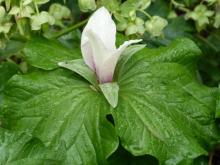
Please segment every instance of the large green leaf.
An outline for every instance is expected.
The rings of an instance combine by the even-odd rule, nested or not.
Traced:
[[[218,97],[216,103],[216,117],[219,118],[220,118],[220,93],[219,91]],[[219,87],[220,87],[220,86],[219,85]]]
[[[202,56],[201,55],[201,52],[194,42],[186,38],[180,38],[171,43],[169,46],[165,47],[160,47],[156,49],[146,48],[138,52],[138,57],[137,55],[133,56],[137,59],[135,60],[143,60],[153,62],[173,62],[185,65],[186,66],[188,66],[197,62],[198,57]]]
[[[1,64],[0,65],[0,74],[1,72],[0,77],[0,91],[2,91],[6,83],[10,77],[11,77],[18,72],[18,68],[17,65],[14,64],[9,62],[5,62]]]
[[[197,73],[197,67],[196,69],[198,59],[201,55],[201,52],[194,42],[186,38],[181,38],[172,42],[169,46],[165,47],[160,47],[155,49],[149,48],[145,48],[141,50],[136,54],[134,55],[132,60],[135,61],[146,61],[154,63],[163,62],[174,62],[182,65],[189,69],[189,71],[196,75]],[[126,56],[124,57],[123,55],[123,60],[119,61],[119,65],[123,65],[123,69],[121,69],[115,74],[121,76],[122,75],[126,73],[128,65],[126,65],[122,64],[128,60]]]
[[[134,155],[140,155],[149,154],[158,158],[162,164],[174,165],[184,160],[193,159],[203,154],[207,155],[210,148],[215,142],[219,141],[219,136],[216,132],[214,114],[215,116],[215,106],[216,90],[208,88],[200,84],[184,66],[176,63],[154,63],[141,60],[137,60],[139,55],[138,55],[129,60],[123,72],[123,76],[119,77],[118,83],[120,87],[119,96],[119,102],[118,106],[114,111],[115,124],[117,132],[120,137],[123,146]],[[165,56],[161,52],[161,56]]]
[[[0,110],[2,106],[2,102],[1,104],[3,98],[2,93],[4,89],[5,85],[8,80],[9,79],[15,74],[18,72],[18,68],[17,65],[13,64],[14,63],[5,62],[1,64],[0,65]]]
[[[57,63],[62,61],[73,60],[80,57],[80,53],[78,49],[73,50],[65,47],[60,44],[60,43],[43,38],[34,38],[28,42],[25,46],[24,51],[25,56],[29,64],[35,67],[47,70],[51,70],[57,68],[59,68],[58,67]]]
[[[29,135],[24,133],[14,133],[8,130],[7,130],[0,128],[0,152],[1,150],[0,160],[1,164],[8,165],[33,165],[50,164],[48,163],[56,164],[61,162],[64,156],[63,157],[62,151],[65,151],[65,148],[61,146],[59,147],[54,151],[49,148],[45,147],[41,141],[40,140]]]
[[[110,106],[100,92],[97,91],[90,87],[88,83],[83,81],[71,72],[66,70],[57,70],[55,71],[39,71],[23,76],[14,76],[9,82],[5,92],[5,97],[6,99],[3,113],[6,121],[5,126],[13,131],[26,132],[41,140],[45,146],[55,149],[63,144],[67,151],[63,164],[105,164],[107,157],[117,149],[118,142],[113,125],[106,120],[106,115],[110,113]]]
[[[115,151],[118,144],[116,132],[120,138],[123,147],[134,155],[139,156],[149,154],[156,157],[161,164],[174,165],[179,163],[190,162],[195,158],[201,155],[207,155],[210,148],[220,139],[215,126],[215,110],[217,90],[203,86],[197,80],[195,76],[195,62],[201,52],[192,41],[185,39],[180,39],[170,45],[170,46],[157,49],[152,49],[146,48],[131,57],[124,56],[119,63],[122,67],[118,67],[116,80],[119,85],[119,95],[118,106],[111,112],[111,108],[102,94],[92,87],[78,75],[70,71],[59,69],[52,71],[36,71],[30,74],[21,76],[15,76],[9,81],[5,91],[4,109],[0,112],[4,117],[3,126],[17,133],[18,132],[26,133],[39,140],[50,151],[56,152],[59,147],[67,149],[59,151],[62,156],[62,164],[107,164],[106,159]],[[115,130],[111,123],[107,121],[106,115],[111,113],[113,114],[115,125]],[[41,156],[35,155],[34,158],[42,160]],[[27,153],[22,156],[25,159],[29,158]],[[55,65],[57,61],[53,61],[51,64]]]

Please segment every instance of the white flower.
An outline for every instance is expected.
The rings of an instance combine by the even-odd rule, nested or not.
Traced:
[[[111,17],[110,13],[108,11],[105,7],[102,7],[96,11],[90,18],[87,24],[82,33],[81,45],[81,49],[83,57],[85,62],[96,74],[100,83],[112,82],[114,71],[118,60],[120,56],[125,49],[125,48],[131,44],[140,42],[142,40],[133,40],[127,41],[123,44],[117,49],[115,45],[116,37],[116,26],[114,22]]]

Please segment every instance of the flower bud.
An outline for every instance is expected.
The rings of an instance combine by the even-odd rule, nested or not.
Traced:
[[[157,16],[153,16],[150,20],[145,23],[145,25],[146,31],[150,33],[152,37],[157,37],[162,35],[163,34],[163,30],[167,25],[168,24],[167,20],[161,17]]]
[[[145,31],[145,29],[144,25],[141,25],[137,26],[137,33],[141,35],[143,35]]]
[[[140,19],[142,18],[137,17],[135,20],[135,24],[138,25],[143,25],[144,24],[144,20]]]
[[[128,25],[128,26],[125,32],[125,33],[127,36],[130,35],[137,33],[137,26],[135,24],[131,23],[129,24]]]
[[[85,12],[92,11],[96,9],[96,4],[95,0],[78,0],[78,3],[81,11]]]
[[[127,27],[127,22],[119,22],[117,25],[117,30],[120,31],[124,31]]]
[[[60,20],[64,18],[65,19],[70,17],[71,13],[69,9],[68,8],[57,3],[53,3],[50,7],[49,10],[50,15],[52,15],[56,20]]]
[[[168,15],[169,20],[170,19],[173,19],[177,17],[177,15],[175,11],[171,11]]]
[[[136,18],[136,12],[137,11],[133,10],[129,12],[129,16],[133,22]]]

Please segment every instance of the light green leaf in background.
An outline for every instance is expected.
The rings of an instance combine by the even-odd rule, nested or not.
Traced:
[[[55,24],[55,20],[54,17],[53,17],[47,12],[43,11],[41,12],[36,14],[31,17],[31,29],[34,30],[40,30],[42,25],[48,23],[46,24],[53,25]]]
[[[163,35],[163,30],[167,25],[168,24],[167,20],[159,16],[154,16],[148,21],[146,21],[145,26],[146,31],[153,37],[158,37]]]

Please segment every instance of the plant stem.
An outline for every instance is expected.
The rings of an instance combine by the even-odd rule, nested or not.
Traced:
[[[151,15],[144,11],[145,10],[138,9],[138,11],[139,11],[149,18],[150,20],[152,18]]]
[[[171,2],[174,6],[175,7],[180,10],[184,12],[189,12],[190,10],[186,8],[184,4],[179,3],[174,0],[171,0]]]
[[[208,165],[212,165],[213,156],[213,152],[211,152],[209,156],[209,160]]]
[[[213,50],[218,51],[214,45],[206,40],[207,39],[202,36],[198,34],[197,33],[196,37],[203,42],[213,49]]]
[[[36,9],[37,14],[39,14],[39,11],[36,1],[34,1],[35,11]]]
[[[88,19],[84,20],[67,28],[59,32],[50,38],[53,38],[51,39],[57,38],[70,32],[82,26],[87,23]]]

